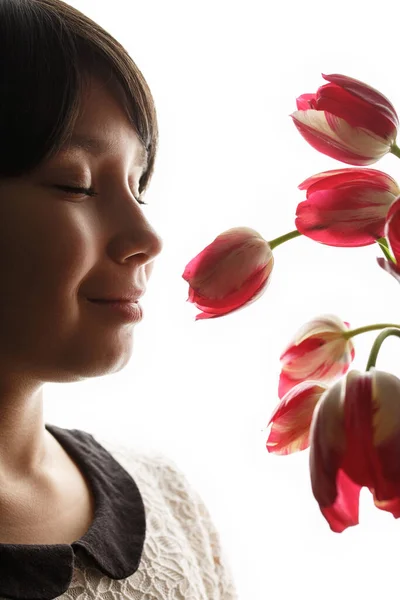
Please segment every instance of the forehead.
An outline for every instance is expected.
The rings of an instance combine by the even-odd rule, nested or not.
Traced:
[[[96,136],[80,133],[73,133],[67,142],[62,146],[61,151],[67,151],[79,149],[98,157],[103,155],[115,153],[118,151],[117,144],[113,138]],[[148,164],[148,154],[145,148],[141,144],[137,144],[138,149],[135,155],[135,166],[139,167],[146,171]]]
[[[128,154],[134,154],[135,165],[145,170],[148,166],[148,154],[130,121],[125,101],[126,97],[120,84],[112,78],[106,79],[96,76],[92,76],[84,80],[80,105],[80,111],[73,130],[61,150],[65,152],[78,149],[97,157],[104,155],[118,154],[120,150],[127,150]]]

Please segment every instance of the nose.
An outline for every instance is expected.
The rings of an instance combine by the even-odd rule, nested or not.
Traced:
[[[126,204],[122,202],[118,203],[118,207],[114,206],[114,219],[117,219],[117,233],[114,229],[114,234],[111,239],[110,251],[118,262],[124,262],[134,259],[138,266],[149,264],[159,255],[163,248],[163,240],[150,223],[144,212],[146,208],[140,205],[130,196],[129,200]],[[122,203],[127,209],[122,208]]]
[[[123,242],[120,259],[123,261],[128,260],[134,256],[139,265],[145,265],[152,262],[160,253],[163,247],[163,243],[162,239],[159,235],[146,219],[142,217],[139,224],[137,220],[133,227],[124,234],[123,238]],[[140,264],[139,261],[139,254],[140,256]]]

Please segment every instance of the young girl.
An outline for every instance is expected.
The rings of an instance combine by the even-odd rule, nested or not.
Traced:
[[[42,390],[45,382],[72,382],[119,371],[129,362],[135,325],[141,318],[140,302],[155,259],[162,249],[162,241],[148,222],[141,206],[153,172],[158,142],[157,120],[152,95],[141,73],[122,46],[96,23],[60,0],[0,0],[0,330],[0,597],[19,600],[86,599],[177,600],[230,600],[237,598],[228,568],[224,564],[217,535],[204,504],[172,462],[159,455],[141,453],[100,440],[83,430],[67,429],[44,423]]]

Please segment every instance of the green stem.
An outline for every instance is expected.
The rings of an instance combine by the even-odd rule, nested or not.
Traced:
[[[378,238],[376,241],[380,247],[384,255],[390,263],[391,262],[396,263],[396,262],[389,249],[388,243],[385,237],[381,237],[383,238]]]
[[[297,229],[293,231],[276,238],[268,242],[269,245],[271,249],[272,250],[279,245],[283,243],[301,235],[302,235]]]
[[[383,342],[388,336],[393,335],[400,337],[400,330],[396,328],[388,328],[380,332],[375,340],[370,353],[366,368],[367,372],[371,367],[375,367],[376,362],[379,351],[381,346]]]
[[[389,327],[394,328],[398,328],[400,331],[400,324],[382,323],[379,323],[365,326],[344,332],[342,336],[346,339],[349,339],[353,337],[362,333],[380,329],[389,328]]]
[[[391,145],[390,152],[394,154],[396,156],[400,158],[400,148],[397,146],[395,142]]]

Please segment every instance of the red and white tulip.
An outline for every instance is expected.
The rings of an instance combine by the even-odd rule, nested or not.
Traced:
[[[280,357],[282,367],[279,381],[278,394],[281,399],[292,387],[305,380],[312,380],[326,383],[330,383],[347,372],[355,354],[354,346],[351,340],[346,338],[344,334],[349,330],[349,324],[344,322],[334,315],[323,315],[308,322],[300,328]]]
[[[374,88],[356,79],[339,74],[321,75],[329,83],[319,87],[316,93],[306,93],[296,99],[297,109],[291,116],[295,125],[306,141],[318,151],[344,163],[356,165],[369,165],[377,161],[390,151],[396,140],[399,123],[398,116],[394,107],[386,97]]]
[[[256,230],[246,227],[237,227],[228,230],[218,236],[187,264],[182,276],[189,284],[189,295],[187,300],[195,304],[202,312],[196,316],[195,320],[220,317],[246,306],[258,299],[265,291],[269,283],[274,261],[272,251],[267,241]]]
[[[376,507],[392,513],[395,518],[400,518],[400,380],[392,374],[377,370],[373,367],[368,372],[351,371],[327,390],[316,407],[313,416],[310,435],[310,469],[312,489],[323,515],[334,532],[341,532],[348,527],[359,524],[359,497],[361,488],[366,487],[371,491]]]
[[[332,246],[343,247],[356,247],[369,245],[375,243],[377,239],[384,236],[385,223],[390,208],[400,193],[400,188],[394,179],[385,173],[374,169],[364,168],[350,168],[327,171],[320,173],[308,178],[297,187],[302,190],[306,190],[306,200],[297,205],[295,224],[298,231],[317,242]]]
[[[303,450],[309,447],[309,436],[311,423],[314,410],[322,395],[326,391],[327,386],[319,382],[311,381],[306,381],[296,385],[289,390],[282,399],[274,411],[268,424],[271,428],[266,445],[268,451],[275,454],[284,455]]]

